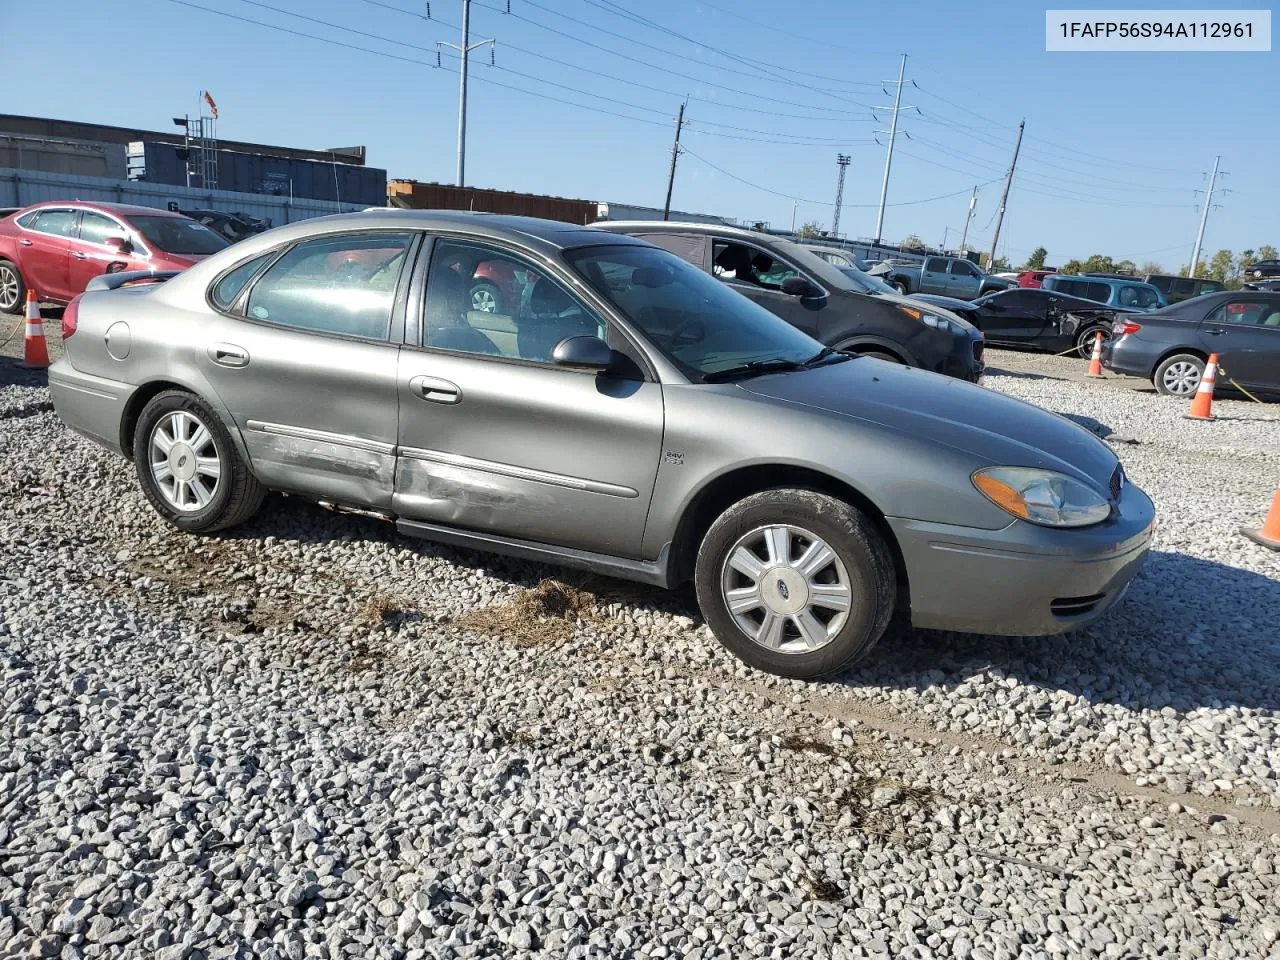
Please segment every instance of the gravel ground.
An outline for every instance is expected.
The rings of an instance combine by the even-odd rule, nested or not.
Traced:
[[[1110,439],[1161,512],[1154,552],[1123,605],[1091,628],[1059,639],[996,639],[894,629],[865,663],[830,682],[802,684],[756,674],[733,661],[703,629],[691,598],[400,538],[389,526],[274,496],[250,525],[217,539],[171,533],[145,505],[127,465],[60,427],[40,378],[0,360],[0,706],[0,956],[161,958],[444,957],[957,957],[1276,957],[1280,932],[1280,556],[1243,540],[1236,528],[1260,522],[1280,475],[1280,406],[1220,401],[1212,424],[1182,420],[1183,403],[1075,378],[1076,361],[992,351],[988,385],[1069,415]]]

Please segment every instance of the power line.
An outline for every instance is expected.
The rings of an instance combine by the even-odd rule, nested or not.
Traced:
[[[719,166],[685,147],[681,151],[683,155],[690,156],[714,170],[738,182],[766,193],[796,202],[832,207],[833,202],[795,196],[771,189],[741,177]],[[891,203],[890,206],[904,206],[924,204],[957,196],[967,192],[969,187],[959,191],[933,197]],[[842,204],[846,208],[875,208],[877,204]],[[996,181],[992,180],[980,185],[985,186]]]

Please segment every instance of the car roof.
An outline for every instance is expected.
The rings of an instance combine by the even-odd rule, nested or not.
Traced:
[[[67,200],[63,201],[46,201],[30,205],[22,210],[28,211],[46,208],[73,208],[108,213],[127,218],[133,216],[155,216],[183,218],[183,215],[165,209],[138,205],[76,200]]]
[[[337,215],[304,222],[332,222],[351,218],[353,229],[395,224],[410,229],[467,229],[482,234],[516,236],[542,241],[556,247],[565,248],[613,243],[617,240],[603,239],[601,232],[584,225],[540,218],[472,211],[440,210],[412,210],[374,206],[359,213]]]

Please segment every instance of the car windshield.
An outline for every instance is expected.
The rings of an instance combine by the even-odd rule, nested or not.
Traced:
[[[889,293],[897,296],[898,291],[883,281],[854,267],[837,265],[837,269],[847,277],[861,292],[873,295]]]
[[[201,223],[177,216],[131,216],[128,220],[149,244],[163,252],[182,255],[205,255],[218,252],[229,245],[226,240]]]
[[[590,286],[622,312],[624,316],[691,379],[703,381],[730,370],[783,368],[811,362],[823,349],[818,342],[702,270],[660,248],[640,244],[620,246],[592,246],[565,251],[565,258]]]

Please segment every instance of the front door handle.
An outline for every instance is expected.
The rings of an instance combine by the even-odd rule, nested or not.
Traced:
[[[20,245],[28,247],[33,245],[33,241],[28,239],[24,238],[19,240]]]
[[[1223,329],[1219,328],[1212,328],[1214,329],[1205,330],[1206,334],[1215,336],[1220,335],[1227,333],[1227,331]]]
[[[88,259],[87,254],[83,252],[76,252],[72,255],[74,259],[82,261]]]
[[[241,347],[227,343],[216,343],[208,347],[208,355],[213,362],[225,367],[237,368],[247,366],[249,362],[249,353]]]
[[[446,404],[454,404],[459,403],[462,397],[460,389],[456,384],[443,379],[425,376],[416,376],[410,380],[409,386],[413,393],[421,399],[431,402]]]

